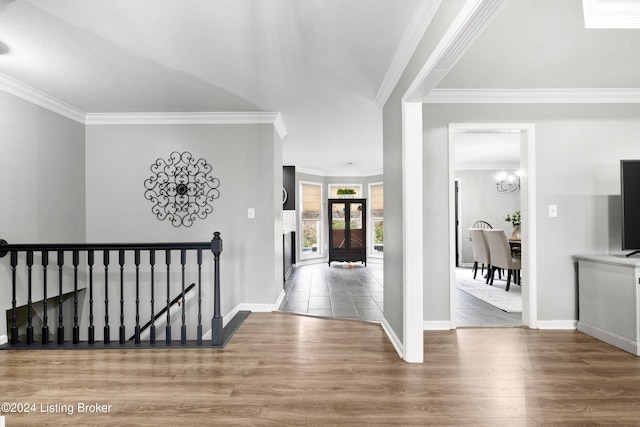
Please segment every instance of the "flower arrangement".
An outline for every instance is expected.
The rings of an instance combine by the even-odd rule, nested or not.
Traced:
[[[509,222],[516,228],[521,226],[521,213],[519,209],[512,214],[510,216],[509,214],[506,216],[505,221]]]

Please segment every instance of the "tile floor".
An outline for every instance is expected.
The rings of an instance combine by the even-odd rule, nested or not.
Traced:
[[[279,310],[293,313],[377,322],[381,322],[383,305],[383,264],[369,262],[366,267],[359,263],[334,263],[330,267],[325,263],[295,267],[284,285],[287,295]],[[457,326],[520,326],[522,322],[520,313],[509,314],[485,302],[457,289]]]
[[[368,262],[366,267],[360,263],[346,263],[332,262],[331,267],[326,263],[302,266],[294,268],[285,284],[287,296],[281,307],[282,311],[320,316],[343,318],[375,322],[380,322],[382,318],[383,298],[383,267],[382,263]]]
[[[456,312],[456,323],[458,327],[471,326],[522,326],[522,313],[507,313],[467,293],[457,289]],[[516,291],[516,285],[512,285]],[[469,271],[468,276],[472,275]]]

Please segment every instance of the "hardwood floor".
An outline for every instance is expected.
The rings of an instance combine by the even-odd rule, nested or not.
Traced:
[[[425,364],[415,365],[401,361],[378,324],[349,320],[327,319],[280,313],[252,313],[224,349],[0,351],[0,394],[3,402],[36,404],[36,413],[3,413],[7,427],[33,425],[184,425],[242,425],[259,426],[284,425],[435,425],[440,426],[637,425],[640,411],[640,359],[576,331],[540,331],[523,328],[467,329],[425,332]],[[106,413],[78,413],[78,403],[108,405]],[[72,408],[75,412],[40,412],[41,404],[53,410]]]

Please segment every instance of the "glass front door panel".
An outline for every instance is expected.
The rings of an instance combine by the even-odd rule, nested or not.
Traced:
[[[341,203],[333,204],[331,215],[332,225],[331,229],[332,229],[331,243],[333,248],[346,248],[346,237],[345,226],[346,222],[345,208],[345,204]]]
[[[363,203],[350,203],[350,248],[360,248],[364,247],[364,243],[365,239],[363,233]]]

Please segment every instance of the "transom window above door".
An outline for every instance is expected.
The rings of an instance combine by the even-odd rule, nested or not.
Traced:
[[[348,190],[352,190],[356,193],[352,193],[354,198],[362,198],[362,185],[358,184],[329,184],[328,188],[329,198],[339,198],[338,190],[346,189]]]

